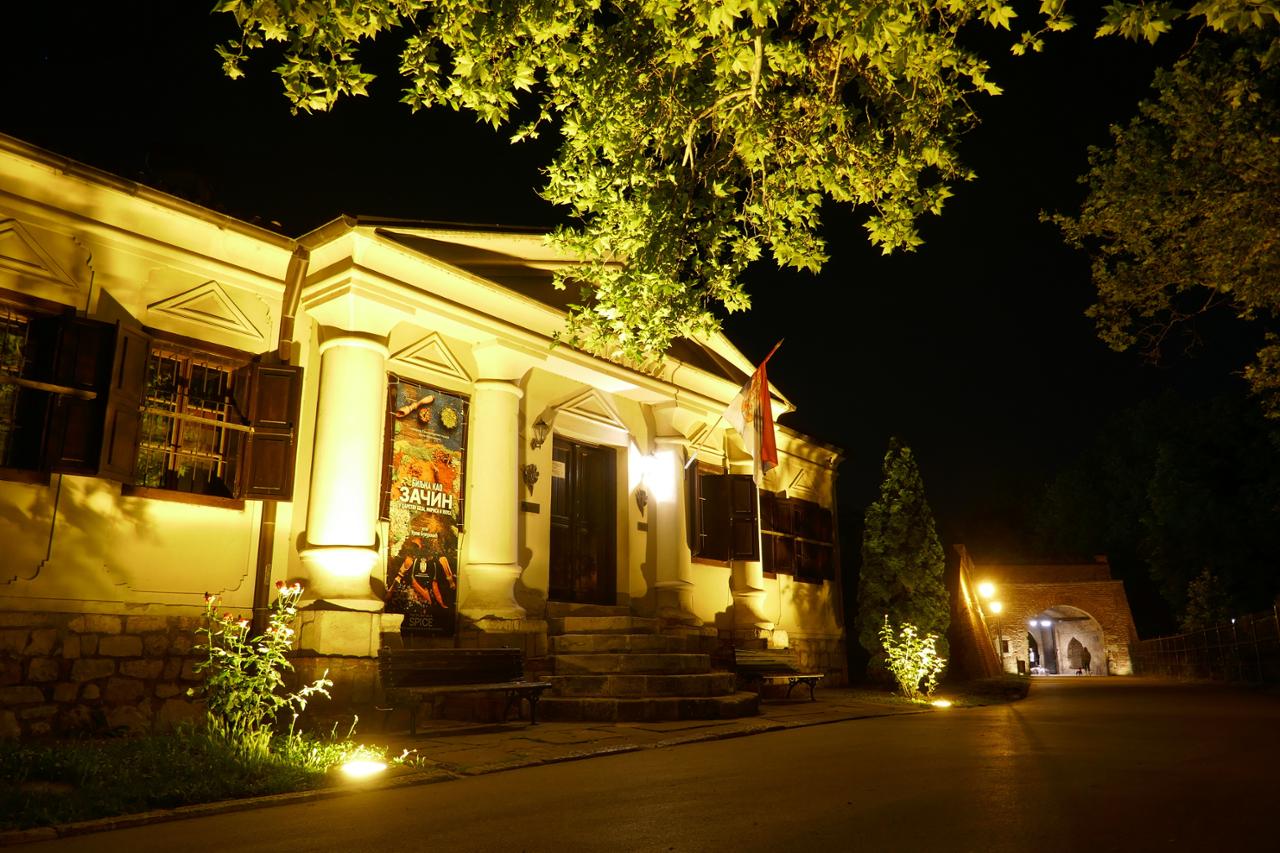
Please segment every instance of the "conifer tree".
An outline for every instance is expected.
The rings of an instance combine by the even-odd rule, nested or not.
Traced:
[[[946,638],[950,617],[949,595],[944,582],[945,558],[921,477],[911,450],[896,437],[891,439],[884,460],[880,497],[866,509],[861,554],[862,561],[858,592],[858,628],[860,645],[871,655],[868,672],[874,676],[885,673],[885,655],[878,635],[887,615],[895,631],[906,621],[914,625],[920,634],[933,633],[938,637],[938,652],[944,658],[949,656]]]

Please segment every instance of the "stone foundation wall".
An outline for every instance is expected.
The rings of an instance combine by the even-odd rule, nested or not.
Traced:
[[[101,734],[166,728],[200,716],[200,706],[186,695],[201,680],[194,670],[196,634],[202,618],[137,615],[0,612],[0,737],[59,735],[80,733]]]
[[[848,686],[847,657],[843,638],[804,637],[792,633],[790,637],[790,647],[797,657],[799,667],[806,671],[824,673],[825,677],[819,686],[832,687]]]

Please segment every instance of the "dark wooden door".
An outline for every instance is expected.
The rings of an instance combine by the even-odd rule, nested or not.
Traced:
[[[615,483],[616,469],[614,449],[581,444],[557,437],[553,444],[551,523],[550,598],[557,601],[614,605],[616,601],[616,548],[615,543],[616,509]]]

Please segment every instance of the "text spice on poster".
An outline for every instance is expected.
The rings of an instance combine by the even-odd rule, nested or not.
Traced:
[[[468,400],[430,387],[404,381],[391,382],[393,435],[390,484],[386,612],[405,614],[402,632],[451,636],[455,631],[458,576],[459,528],[462,522],[465,444]]]

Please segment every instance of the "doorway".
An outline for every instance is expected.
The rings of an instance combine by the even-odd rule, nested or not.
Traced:
[[[556,601],[610,605],[616,604],[616,457],[613,448],[589,445],[556,436],[553,443],[552,470],[549,598]]]

